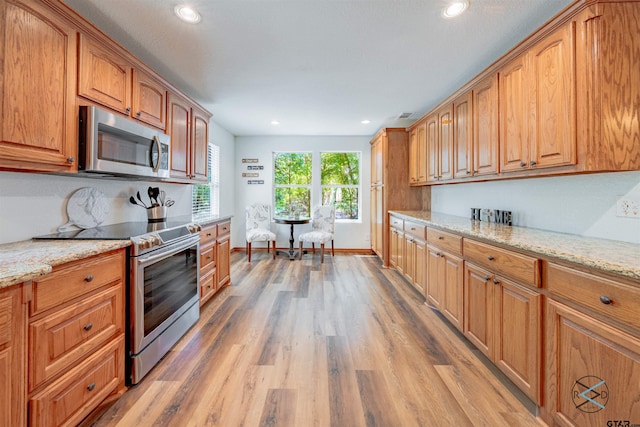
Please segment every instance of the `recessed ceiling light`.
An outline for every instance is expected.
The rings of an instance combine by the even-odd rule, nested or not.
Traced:
[[[200,22],[201,18],[200,14],[194,9],[188,6],[184,5],[179,5],[174,8],[175,14],[182,20],[189,23],[196,23]]]
[[[364,124],[369,124],[372,122],[369,120],[362,120],[361,123]]]
[[[275,126],[280,125],[280,122],[276,120],[272,120],[274,121],[271,121],[271,124]]]
[[[459,16],[461,14],[468,8],[469,4],[468,0],[463,1],[459,1],[451,4],[443,10],[443,16],[446,18],[451,18]]]

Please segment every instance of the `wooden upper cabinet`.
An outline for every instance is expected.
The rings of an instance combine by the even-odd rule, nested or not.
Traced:
[[[435,113],[426,117],[426,145],[427,167],[427,182],[434,182],[438,181],[439,173],[439,164],[438,117],[437,113]]]
[[[148,74],[140,70],[134,69],[133,76],[132,113],[135,118],[148,124],[159,128],[163,130],[166,128],[167,120],[166,122],[167,91],[164,85]]]
[[[474,86],[473,91],[473,119],[474,141],[474,164],[473,175],[481,175],[496,174],[499,172],[498,163],[498,146],[499,142],[498,129],[498,76],[495,74],[484,79]]]
[[[452,106],[448,105],[440,110],[438,114],[439,146],[439,180],[447,180],[453,178],[453,119]]]
[[[464,178],[472,175],[473,167],[473,138],[472,91],[468,91],[453,101],[453,178]]]
[[[168,132],[171,138],[171,174],[173,178],[203,181],[208,180],[208,125],[209,115],[203,110],[196,107],[186,99],[169,91],[168,100]]]
[[[530,126],[531,134],[531,158],[530,165],[536,168],[569,165],[576,164],[576,110],[575,87],[576,83],[575,60],[575,23],[572,21],[540,42],[530,50],[532,84],[528,87],[533,91],[534,101],[533,126]]]
[[[410,132],[410,147],[409,158],[410,180],[410,184],[415,185],[426,184],[427,166],[426,128],[426,122],[422,122],[413,128]]]
[[[79,76],[78,91],[79,95],[127,115],[131,114],[132,70],[132,66],[130,62],[98,41],[88,36],[81,34],[80,39],[79,68]]]
[[[117,53],[106,45],[88,36],[81,34],[80,41],[78,94],[83,97],[152,126],[166,130],[166,109],[167,89],[160,81],[149,74],[137,68],[123,56]]]
[[[2,25],[0,56],[0,170],[11,170],[63,172],[77,172],[77,131],[78,110],[75,97],[77,36],[75,28],[65,19],[39,2],[26,6],[21,3],[6,1],[0,3],[0,21]]]
[[[530,110],[530,103],[527,97],[529,89],[527,78],[527,69],[526,65],[527,55],[522,55],[505,66],[499,72],[499,81],[500,141],[500,166],[502,172],[526,169],[529,165],[530,159],[528,121]]]
[[[168,98],[168,117],[169,121],[168,132],[171,138],[171,176],[177,178],[189,178],[190,168],[189,158],[190,154],[191,110],[190,106],[185,99],[173,93],[169,93]]]
[[[203,111],[196,108],[192,108],[192,176],[193,179],[201,181],[207,181],[208,177],[208,115]]]

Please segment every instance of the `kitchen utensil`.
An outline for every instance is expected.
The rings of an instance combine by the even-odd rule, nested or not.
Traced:
[[[171,199],[167,199],[165,205],[163,206],[168,207],[169,207],[174,205],[175,201]]]
[[[147,193],[150,200],[150,204],[152,208],[153,207],[157,206],[157,202],[158,201],[154,202],[154,192],[152,187],[148,187]]]
[[[161,206],[165,206],[166,194],[167,193],[163,190],[161,190],[159,194],[159,198],[160,204]]]
[[[67,202],[67,209],[68,222],[57,229],[58,232],[73,230],[75,226],[84,229],[96,227],[102,223],[109,210],[109,206],[103,193],[96,188],[88,187],[84,187],[75,191],[69,198]]]
[[[160,189],[157,187],[153,187],[152,190],[153,197],[155,201],[156,205],[159,205],[159,201],[158,200],[160,192]]]
[[[148,208],[144,202],[143,203],[139,190],[137,193],[137,198],[142,204],[142,206],[146,207],[144,208]]]
[[[141,207],[146,208],[146,207],[137,202],[133,196],[131,196],[129,200],[131,204],[133,204]]]

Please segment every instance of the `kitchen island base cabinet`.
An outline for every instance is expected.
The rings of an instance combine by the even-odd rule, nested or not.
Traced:
[[[546,420],[553,426],[574,426],[578,427],[607,426],[609,421],[621,419],[623,424],[612,425],[631,425],[640,421],[640,339],[599,320],[553,300],[547,302],[547,336],[546,397],[543,409]]]

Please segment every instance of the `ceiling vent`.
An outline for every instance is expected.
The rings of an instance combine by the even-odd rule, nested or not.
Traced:
[[[414,113],[407,113],[403,112],[396,118],[399,119],[406,119],[410,118],[413,114]]]

